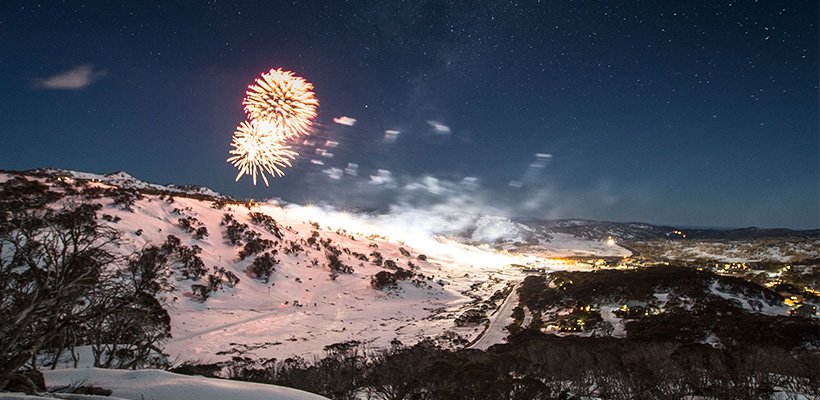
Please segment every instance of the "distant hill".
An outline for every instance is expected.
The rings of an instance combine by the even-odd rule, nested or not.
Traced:
[[[34,176],[61,177],[67,177],[84,180],[103,182],[122,188],[167,192],[176,192],[189,195],[203,195],[216,198],[230,199],[230,197],[203,186],[195,185],[177,185],[173,184],[163,185],[145,182],[136,178],[124,171],[120,171],[104,174],[99,174],[52,168],[40,168],[22,172],[24,174]]]
[[[583,219],[557,219],[555,220],[533,220],[520,222],[531,227],[536,231],[547,233],[567,233],[577,237],[593,240],[604,240],[610,237],[621,240],[687,239],[745,240],[771,238],[820,238],[820,230],[795,230],[783,228],[761,228],[753,227],[734,229],[705,228],[689,229],[679,227],[633,222],[626,223],[599,221]]]

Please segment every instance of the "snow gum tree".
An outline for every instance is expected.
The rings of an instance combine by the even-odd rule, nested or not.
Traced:
[[[117,243],[118,236],[115,231],[98,223],[96,217],[97,205],[72,205],[56,210],[49,208],[30,210],[4,210],[0,238],[0,344],[0,377],[10,375],[35,358],[42,348],[64,333],[68,327],[95,317],[100,311],[93,308],[87,296],[100,283],[104,269],[118,258],[107,249]],[[0,388],[5,385],[0,379]]]
[[[112,357],[98,358],[98,366],[135,367],[144,365],[149,355],[158,353],[158,345],[170,336],[170,318],[156,298],[157,282],[146,282],[144,274],[137,279],[127,266],[129,257],[121,256],[117,249],[121,239],[118,232],[97,219],[100,204],[77,201],[51,191],[43,184],[19,178],[0,184],[0,391],[11,381],[27,380],[19,374],[25,367],[36,369],[43,363],[42,353],[52,354],[52,366],[63,352],[81,345],[108,346],[106,354],[116,354],[117,362],[112,361]],[[131,256],[131,264],[139,256]]]

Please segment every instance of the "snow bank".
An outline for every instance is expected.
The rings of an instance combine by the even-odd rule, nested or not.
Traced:
[[[215,400],[220,399],[269,400],[318,400],[327,398],[295,389],[278,386],[208,378],[197,376],[186,376],[165,371],[149,369],[143,370],[119,370],[92,368],[79,368],[77,369],[61,369],[50,371],[44,371],[45,380],[49,388],[56,388],[78,383],[84,383],[112,390],[112,397],[106,398],[169,400]],[[7,397],[14,398],[36,399],[38,397]]]

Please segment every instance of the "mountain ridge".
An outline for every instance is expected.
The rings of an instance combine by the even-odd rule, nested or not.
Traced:
[[[688,239],[711,239],[738,240],[768,238],[820,238],[820,229],[796,229],[781,227],[771,227],[761,228],[756,226],[740,227],[699,227],[695,226],[662,224],[639,221],[618,222],[583,218],[558,218],[554,219],[522,218],[498,216],[489,217],[505,219],[512,223],[518,223],[550,232],[576,233],[582,238],[604,240],[611,236],[616,239],[625,240],[682,239],[681,235],[674,234],[673,231],[683,231]],[[58,168],[37,168],[24,171],[0,170],[0,172],[55,176],[68,176],[81,179],[96,179],[125,187],[174,191],[194,195],[205,195],[217,198],[237,200],[233,197],[216,191],[205,186],[194,184],[180,184],[172,183],[160,184],[144,181],[123,170],[106,173],[90,173]],[[353,212],[375,215],[389,214],[391,210],[378,208],[353,209]]]

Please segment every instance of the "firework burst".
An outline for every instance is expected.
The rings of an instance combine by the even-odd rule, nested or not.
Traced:
[[[255,186],[257,179],[257,174],[261,175],[263,182],[268,186],[266,172],[273,177],[284,175],[283,168],[291,166],[291,162],[298,154],[291,150],[289,146],[285,144],[284,139],[272,126],[254,121],[243,121],[237,128],[233,136],[231,145],[233,149],[228,152],[233,155],[226,160],[240,170],[236,178],[237,182],[245,174],[250,175]]]
[[[259,122],[266,122],[272,125],[274,130],[281,133],[285,138],[291,138],[307,134],[313,119],[316,115],[318,101],[314,96],[312,84],[288,71],[280,69],[272,69],[255,80],[255,84],[250,85],[243,100],[244,109],[250,119]]]

